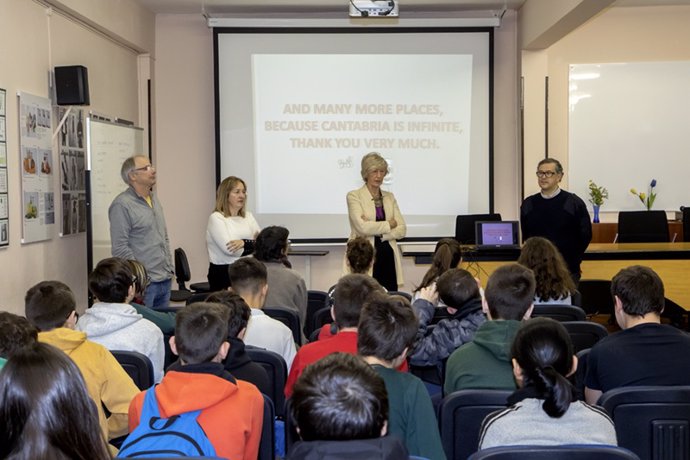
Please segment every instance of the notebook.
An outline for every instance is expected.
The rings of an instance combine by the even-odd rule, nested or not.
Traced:
[[[520,248],[519,239],[519,225],[518,221],[478,221],[476,224],[476,235],[477,249],[485,251],[488,250],[514,250]]]

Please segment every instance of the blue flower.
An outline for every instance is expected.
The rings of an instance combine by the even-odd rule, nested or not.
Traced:
[[[651,184],[650,182],[650,187],[653,188],[657,185],[657,183],[656,179],[652,179]]]

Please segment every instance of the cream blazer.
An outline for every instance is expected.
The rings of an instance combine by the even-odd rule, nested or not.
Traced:
[[[398,288],[402,287],[404,283],[401,254],[396,241],[406,236],[406,225],[395,198],[393,194],[382,190],[382,198],[386,221],[377,222],[374,200],[365,184],[359,189],[348,192],[347,197],[348,212],[351,231],[349,240],[359,236],[367,237],[373,245],[375,235],[381,235],[383,241],[388,241],[393,250]],[[388,222],[393,217],[398,225],[392,230]],[[346,275],[350,271],[345,259],[343,264]]]

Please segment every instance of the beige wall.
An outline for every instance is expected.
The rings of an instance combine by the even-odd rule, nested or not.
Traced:
[[[182,246],[188,254],[193,281],[205,280],[208,264],[205,239],[206,223],[213,204],[215,180],[215,164],[212,33],[199,15],[158,15],[156,21],[156,85],[155,96],[157,163],[160,176],[158,190],[166,210],[166,217],[173,248]],[[494,135],[495,208],[507,218],[516,218],[519,201],[519,162],[517,121],[518,117],[517,96],[518,85],[517,16],[516,12],[506,12],[502,26],[495,32],[495,116]],[[325,257],[313,257],[311,261],[311,288],[324,290],[331,286],[341,274],[343,253],[343,246],[329,246],[321,248],[331,252]],[[411,259],[406,258],[403,268],[407,282],[404,289],[411,290],[421,278],[425,267],[416,267]],[[306,275],[308,263],[304,257],[295,257],[292,261],[295,268]]]
[[[39,281],[47,279],[58,279],[70,285],[75,292],[80,309],[85,307],[87,294],[86,239],[84,234],[63,238],[59,237],[60,181],[55,181],[56,222],[51,240],[24,245],[20,244],[22,215],[21,204],[17,91],[24,91],[38,96],[49,97],[48,76],[52,66],[80,64],[88,68],[92,109],[102,113],[138,121],[139,106],[137,74],[137,55],[132,51],[55,13],[48,17],[44,7],[30,0],[0,0],[0,88],[7,90],[7,137],[10,231],[10,246],[0,250],[0,309],[23,314],[23,298],[27,288]],[[59,164],[57,152],[53,152],[54,164]]]
[[[598,63],[690,60],[690,6],[663,7],[617,7],[608,9],[545,50],[536,52],[523,52],[523,73],[526,90],[525,181],[527,194],[535,193],[538,189],[534,173],[538,160],[544,157],[544,110],[543,83],[545,75],[549,75],[549,154],[563,162],[566,173],[563,182],[564,188],[568,188],[568,65],[575,63]],[[615,215],[603,213],[602,220],[615,220]]]

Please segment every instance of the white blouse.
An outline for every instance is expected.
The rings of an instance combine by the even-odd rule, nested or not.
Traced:
[[[232,252],[227,249],[227,243],[232,240],[245,239],[255,239],[255,235],[261,230],[258,224],[253,216],[250,212],[246,212],[245,217],[237,216],[224,217],[221,213],[216,211],[211,214],[208,221],[206,236],[208,253],[210,262],[216,265],[228,265],[239,259],[244,249],[244,247]]]

